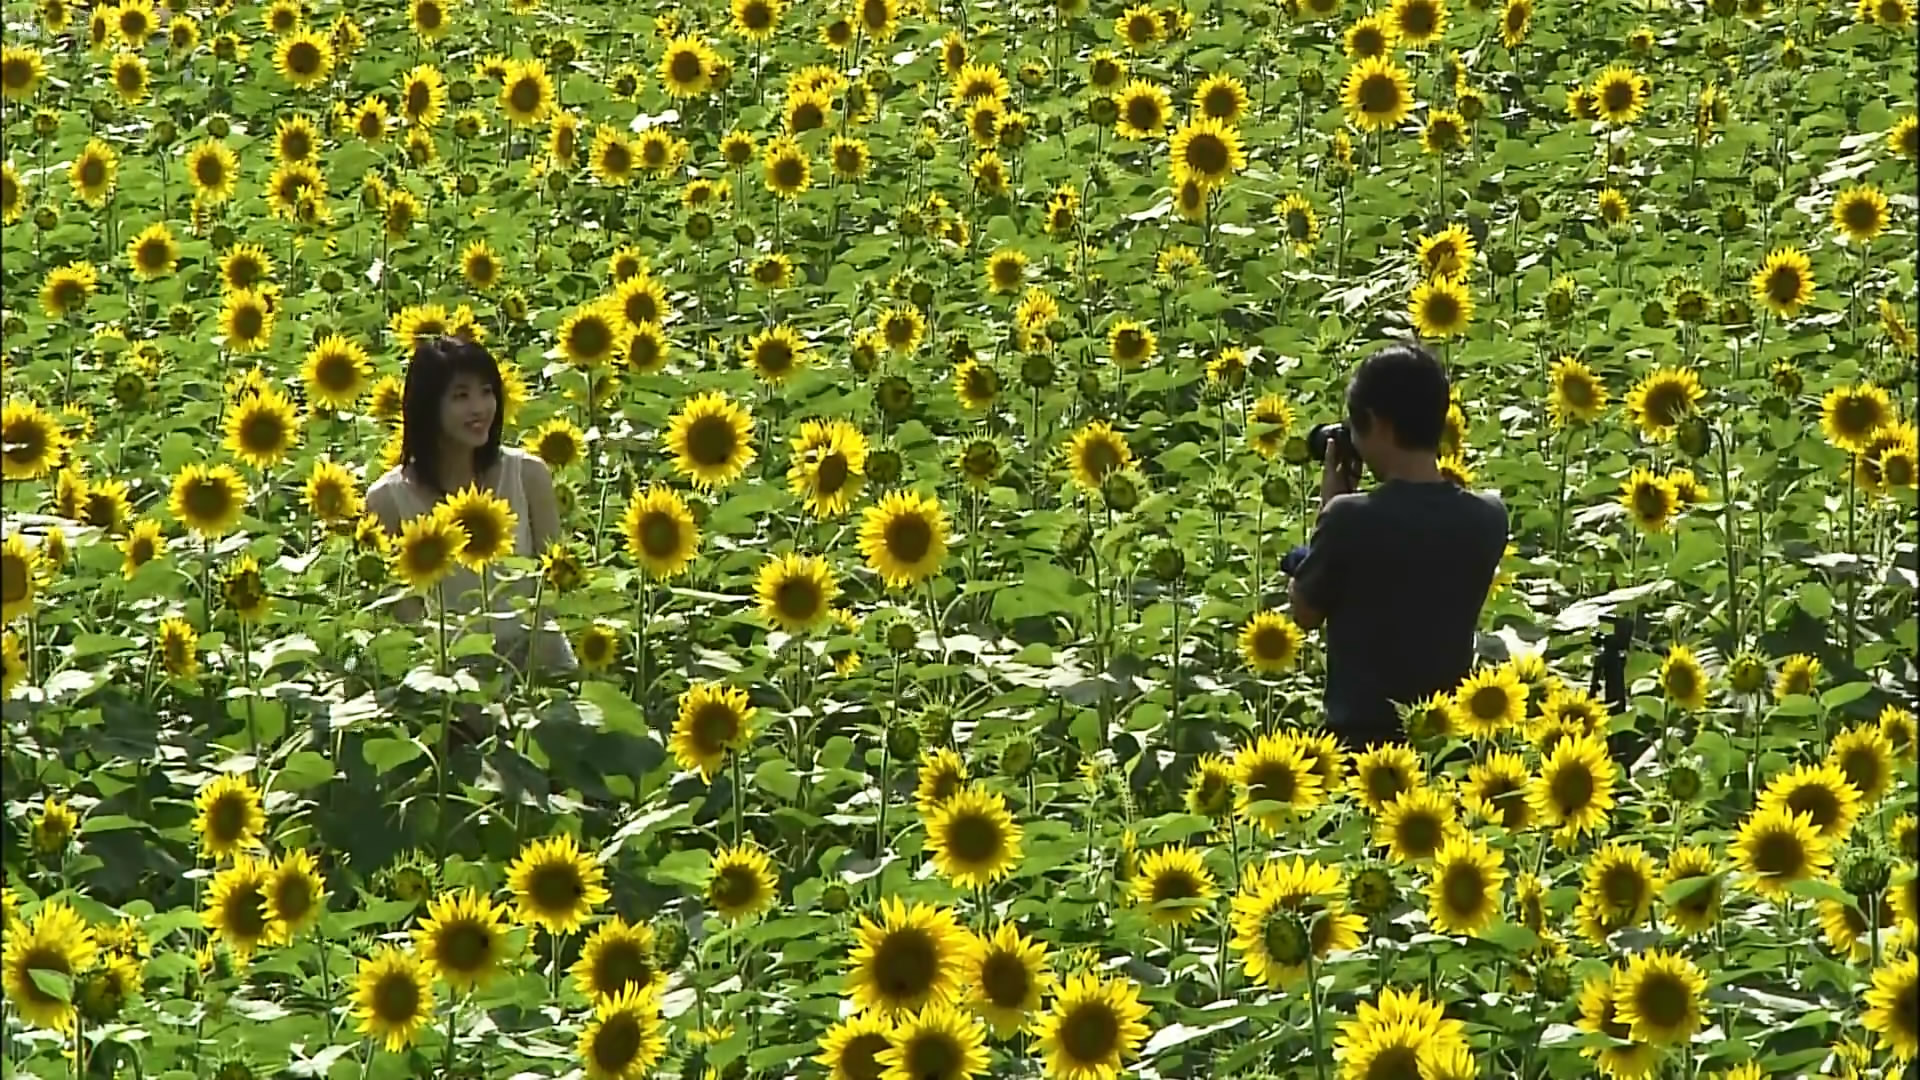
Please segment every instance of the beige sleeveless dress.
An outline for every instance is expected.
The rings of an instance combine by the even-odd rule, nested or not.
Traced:
[[[551,626],[548,614],[542,613],[543,627],[536,633],[530,630],[525,611],[535,593],[534,575],[501,577],[490,573],[488,582],[465,566],[455,568],[443,581],[442,592],[450,624],[468,632],[492,632],[497,656],[523,672],[529,659],[536,660],[538,672],[572,671],[578,664],[566,637]],[[403,525],[433,511],[439,500],[436,494],[406,477],[400,465],[382,475],[368,490],[368,507],[386,511]],[[522,557],[538,557],[532,549],[531,527],[523,476],[528,454],[517,449],[502,446],[499,473],[492,493],[508,502],[516,517],[512,554]]]

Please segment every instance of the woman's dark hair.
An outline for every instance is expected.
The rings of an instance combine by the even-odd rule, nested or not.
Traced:
[[[1432,352],[1417,344],[1395,344],[1381,349],[1362,361],[1349,381],[1346,394],[1349,423],[1364,432],[1375,416],[1391,423],[1396,444],[1409,450],[1438,449],[1443,438],[1450,401],[1449,379],[1443,365]]]
[[[481,378],[492,388],[497,404],[486,443],[474,451],[474,467],[476,474],[492,467],[500,459],[504,417],[504,384],[497,363],[488,351],[479,344],[457,336],[444,336],[418,342],[406,373],[402,403],[403,422],[401,460],[404,468],[417,480],[437,489],[439,482],[439,462],[441,406],[446,393],[456,374],[469,374]]]

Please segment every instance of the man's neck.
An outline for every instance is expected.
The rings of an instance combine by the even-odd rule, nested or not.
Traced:
[[[1381,467],[1376,470],[1383,480],[1390,481],[1396,480],[1411,483],[1436,483],[1443,480],[1444,476],[1439,469],[1436,455],[1431,452],[1396,450],[1379,463]]]

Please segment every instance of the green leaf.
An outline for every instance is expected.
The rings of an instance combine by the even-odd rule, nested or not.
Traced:
[[[73,978],[66,973],[34,967],[28,969],[29,978],[38,990],[60,1002],[72,1002]]]
[[[783,800],[792,801],[799,795],[800,778],[789,761],[782,757],[774,757],[762,763],[753,773],[754,784],[771,792]]]
[[[596,680],[586,682],[581,689],[581,699],[598,711],[604,730],[626,734],[647,735],[652,734],[638,706],[614,683]]]
[[[680,885],[695,889],[704,888],[709,873],[711,854],[704,850],[689,850],[670,853],[648,872],[648,879],[659,884]]]
[[[275,787],[293,791],[307,791],[322,787],[334,779],[335,773],[333,763],[323,755],[312,751],[298,751],[291,755],[276,775],[274,782]]]
[[[374,768],[377,774],[382,775],[423,755],[425,751],[416,740],[396,738],[378,738],[368,740],[362,749],[363,760]]]

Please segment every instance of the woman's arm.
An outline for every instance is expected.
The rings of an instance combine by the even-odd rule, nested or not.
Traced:
[[[536,559],[546,550],[547,546],[562,535],[557,499],[550,470],[546,463],[536,456],[529,455],[522,459],[522,487],[526,502],[532,551],[527,554]]]

